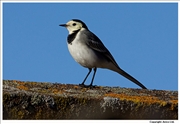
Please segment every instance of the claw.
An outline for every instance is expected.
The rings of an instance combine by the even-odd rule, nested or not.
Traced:
[[[80,84],[78,85],[84,88],[90,88],[91,89],[97,87],[94,85],[88,85]]]

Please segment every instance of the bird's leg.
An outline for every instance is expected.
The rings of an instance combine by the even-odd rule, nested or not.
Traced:
[[[83,86],[87,78],[91,72],[92,70],[92,68],[88,68],[89,70],[89,71],[82,83],[78,85],[80,85]]]
[[[92,80],[89,86],[92,87],[93,82],[96,72],[97,68],[95,66],[94,70],[94,74],[93,75]]]

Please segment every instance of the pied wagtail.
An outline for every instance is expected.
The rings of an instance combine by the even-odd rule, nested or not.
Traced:
[[[72,19],[72,20],[68,22],[66,24],[62,24],[58,25],[61,26],[66,27],[69,32],[67,39],[68,48],[70,53],[75,60],[77,62],[84,67],[88,68],[90,70],[89,71],[82,83],[79,85],[84,86],[86,86],[84,84],[87,78],[93,69],[95,71],[94,72],[90,85],[87,86],[91,87],[92,87],[93,82],[96,72],[97,68],[104,68],[109,69],[118,73],[125,77],[139,86],[144,89],[148,89],[146,87],[137,80],[120,68],[113,57],[109,51],[104,45],[98,37],[89,30],[85,23],[80,20],[76,19]]]

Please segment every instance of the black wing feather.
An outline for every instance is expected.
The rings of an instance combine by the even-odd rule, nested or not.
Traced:
[[[107,48],[106,48],[102,42],[96,35],[89,31],[84,31],[84,32],[89,40],[87,43],[88,46],[96,51],[101,52],[99,53],[104,53],[101,55],[103,55],[107,58],[112,62],[114,63],[114,65],[118,67],[119,69],[119,67],[114,58]]]

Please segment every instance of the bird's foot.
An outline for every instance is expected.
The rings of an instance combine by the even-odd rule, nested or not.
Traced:
[[[78,85],[84,88],[90,88],[91,89],[97,87],[94,85],[84,85],[83,83]]]

